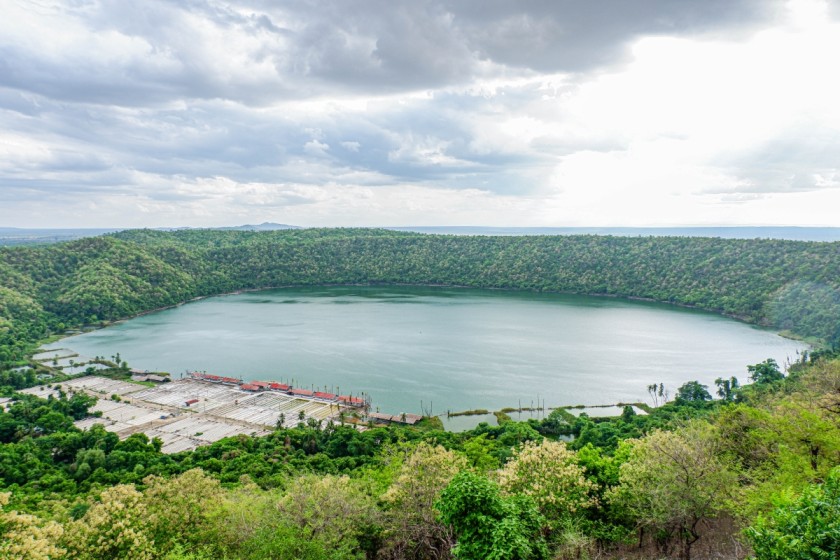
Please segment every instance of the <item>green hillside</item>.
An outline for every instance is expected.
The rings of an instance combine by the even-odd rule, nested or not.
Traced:
[[[33,381],[6,369],[0,379],[0,397],[8,400],[0,411],[0,558],[185,560],[234,559],[380,560],[650,558],[830,558],[840,554],[840,361],[836,345],[840,320],[840,243],[682,238],[434,236],[378,230],[333,229],[256,232],[191,230],[178,232],[134,231],[46,246],[0,248],[0,359],[5,366],[20,362],[41,338],[74,327],[122,318],[198,297],[244,289],[293,285],[376,283],[432,284],[634,297],[700,307],[824,341],[827,348],[802,357],[786,377],[769,361],[746,368],[754,383],[740,388],[735,379],[717,380],[719,400],[697,381],[680,386],[674,400],[637,416],[630,407],[613,419],[576,418],[558,409],[541,421],[513,422],[500,413],[500,426],[483,425],[462,435],[443,432],[429,419],[417,427],[376,427],[364,432],[334,423],[279,427],[266,438],[232,437],[190,452],[162,455],[161,442],[136,433],[124,440],[98,426],[80,432],[72,422],[87,417],[94,398],[77,394],[44,400],[12,390]]]
[[[66,327],[117,319],[202,296],[244,289],[297,285],[376,283],[425,284],[575,293],[640,298],[702,308],[822,341],[835,341],[840,333],[840,244],[770,240],[731,240],[714,238],[565,236],[484,237],[427,235],[381,230],[349,229],[315,229],[260,232],[200,230],[169,232],[138,230],[46,246],[0,248],[0,270],[3,280],[0,296],[0,320],[5,359],[19,357],[24,344]]]

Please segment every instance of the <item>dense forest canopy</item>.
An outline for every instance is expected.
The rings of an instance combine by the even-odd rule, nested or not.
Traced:
[[[554,409],[545,419],[516,422],[499,413],[499,426],[484,425],[459,435],[442,431],[432,418],[415,427],[375,427],[363,432],[339,422],[278,427],[267,437],[234,436],[193,451],[164,455],[160,443],[136,432],[122,440],[99,425],[82,432],[73,423],[89,416],[96,399],[80,393],[43,399],[13,391],[36,381],[7,367],[0,374],[0,558],[55,559],[394,559],[746,558],[754,552],[759,559],[835,557],[840,554],[840,363],[837,344],[840,312],[840,243],[688,238],[548,237],[455,237],[365,229],[256,232],[193,230],[174,232],[134,231],[46,246],[0,249],[0,361],[6,366],[24,362],[36,343],[49,335],[87,324],[97,324],[204,296],[245,289],[294,285],[377,283],[430,284],[639,297],[716,311],[825,342],[825,348],[809,353],[784,373],[772,359],[744,367],[752,383],[741,387],[736,378],[716,380],[716,389],[688,380],[669,402],[660,385],[648,385],[654,404],[644,416],[627,406],[620,417],[598,419]],[[110,375],[124,375],[127,367],[118,365]]]
[[[540,236],[447,236],[367,229],[310,229],[262,232],[205,230],[163,231],[135,230],[47,246],[0,248],[0,332],[4,361],[19,358],[27,343],[68,327],[117,319],[202,296],[246,289],[299,285],[376,283],[441,285],[573,293],[640,298],[707,309],[829,343],[840,337],[840,243],[673,237]]]

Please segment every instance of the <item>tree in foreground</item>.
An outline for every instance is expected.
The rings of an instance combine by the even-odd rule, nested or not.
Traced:
[[[20,513],[15,511],[2,511],[9,504],[10,493],[0,493],[0,560],[47,560],[64,557],[65,550],[57,545],[63,534],[63,527],[54,521],[45,522],[33,515]]]
[[[682,558],[690,560],[692,546],[701,537],[700,530],[702,523],[715,517],[722,511],[727,498],[738,482],[734,472],[728,469],[719,454],[719,442],[713,427],[707,423],[695,422],[675,432],[657,431],[633,443],[628,460],[620,467],[620,484],[608,494],[613,505],[624,509],[637,523],[640,530],[650,530],[666,538],[660,540],[665,546],[674,541],[680,544]]]
[[[380,553],[383,557],[405,559],[450,558],[450,550],[454,542],[451,526],[438,520],[434,505],[443,490],[458,472],[466,469],[467,461],[465,457],[442,447],[420,443],[402,465],[396,479],[381,499],[390,507],[386,520],[386,548]]]
[[[210,530],[210,514],[223,497],[224,493],[218,480],[209,477],[200,469],[192,469],[170,479],[155,476],[148,477],[143,481],[147,487],[143,494],[151,522],[151,530],[158,554],[181,545],[194,549],[203,545]]]
[[[364,560],[371,536],[376,536],[379,514],[372,499],[363,490],[362,485],[346,476],[334,476],[302,475],[290,481],[288,488],[281,494],[263,491],[246,478],[239,488],[227,494],[212,517],[215,534],[209,534],[208,543],[216,547],[212,558],[235,558],[253,560]]]
[[[525,495],[502,497],[498,485],[481,476],[465,470],[457,475],[442,493],[437,505],[443,522],[452,525],[457,537],[457,544],[453,550],[454,557],[463,560],[542,560],[548,558],[548,549],[540,531],[544,521],[533,501]]]
[[[102,558],[134,560],[150,560],[154,557],[155,551],[150,529],[150,520],[142,494],[130,485],[117,485],[103,491],[99,502],[90,507],[83,517],[66,525],[63,544],[72,558],[80,560],[97,560]]]
[[[810,485],[798,499],[779,506],[767,517],[760,517],[754,526],[747,529],[746,534],[754,550],[758,560],[823,560],[840,558],[840,467],[836,467],[823,485]]]
[[[557,529],[563,521],[578,514],[584,509],[596,504],[592,494],[595,490],[595,484],[585,478],[583,468],[577,464],[576,454],[568,449],[564,443],[544,440],[540,443],[527,442],[514,455],[499,473],[499,479],[502,489],[510,495],[524,494],[533,500],[546,520],[550,529]]]

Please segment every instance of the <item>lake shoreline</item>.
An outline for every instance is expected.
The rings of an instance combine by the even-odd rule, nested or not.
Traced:
[[[429,414],[433,400],[435,412],[509,408],[526,408],[543,401],[551,407],[570,407],[585,403],[644,402],[644,387],[656,380],[675,388],[693,378],[711,386],[716,376],[740,375],[748,364],[772,357],[783,362],[804,349],[802,344],[784,342],[775,332],[757,329],[719,314],[654,302],[624,298],[500,289],[486,290],[469,286],[370,284],[354,284],[252,288],[220,294],[226,296],[261,295],[214,300],[215,295],[200,296],[176,306],[185,310],[159,318],[144,319],[152,310],[135,317],[141,322],[126,329],[117,322],[108,325],[119,329],[76,340],[55,340],[52,346],[69,346],[88,355],[120,353],[133,368],[177,372],[191,369],[258,380],[296,379],[303,386],[352,386],[371,395],[384,410],[420,410]],[[686,340],[707,342],[686,346]],[[185,303],[202,303],[195,309]]]

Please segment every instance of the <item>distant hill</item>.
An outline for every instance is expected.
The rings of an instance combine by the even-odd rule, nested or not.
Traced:
[[[209,229],[215,229],[227,231],[273,231],[278,230],[301,229],[301,227],[292,225],[282,224],[267,222],[263,222],[262,224],[254,225],[246,224],[246,225],[222,227],[216,228],[206,228]]]
[[[798,241],[820,241],[825,242],[840,241],[840,228],[836,227],[757,226],[702,227],[505,227],[483,226],[397,226],[385,228],[390,230],[445,235],[523,236],[546,235],[605,235],[623,237],[665,237],[669,236],[682,237],[702,237],[732,239],[780,239]]]
[[[126,230],[126,228],[41,228],[34,229],[21,228],[0,227],[0,246],[28,245],[39,244],[48,244],[98,236]],[[162,228],[150,228],[162,231],[200,230],[204,229],[211,230],[236,231],[272,231],[296,229],[301,229],[298,226],[265,222],[257,225],[246,225],[223,227],[200,228],[184,227]]]
[[[0,245],[9,245],[46,244],[67,241],[88,237],[92,237],[115,232],[120,231],[119,228],[47,228],[32,229],[0,227]]]

